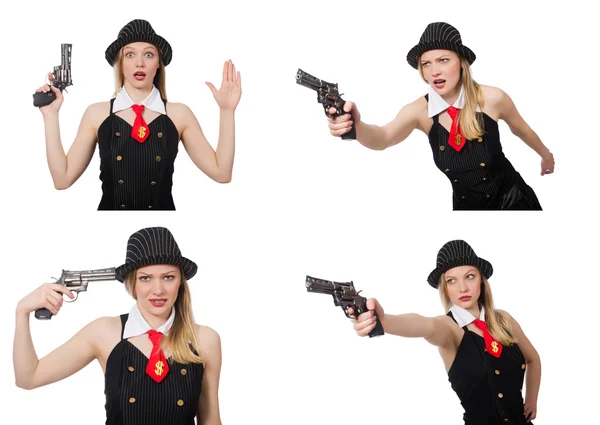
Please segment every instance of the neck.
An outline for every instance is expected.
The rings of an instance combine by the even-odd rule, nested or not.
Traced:
[[[165,323],[168,319],[170,315],[171,311],[169,311],[162,315],[155,315],[148,312],[138,305],[138,307],[144,319],[153,329],[157,329]]]
[[[466,310],[468,311],[477,319],[479,319],[480,313],[480,308],[478,304],[476,304],[474,305],[468,309]]]
[[[450,105],[453,105],[457,100],[460,94],[461,89],[461,85],[457,84],[455,88],[450,92],[442,96],[441,95],[442,99]]]
[[[151,92],[154,86],[140,88],[136,88],[131,85],[126,81],[124,83],[124,87],[128,94],[134,102],[134,103],[138,104],[146,98]]]

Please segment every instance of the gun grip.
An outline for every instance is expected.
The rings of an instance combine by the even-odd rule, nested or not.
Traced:
[[[46,93],[42,92],[37,92],[33,94],[33,103],[35,107],[41,107],[46,106],[53,102],[56,98],[56,94],[51,90],[50,91]]]
[[[356,134],[355,123],[353,122],[352,126],[349,132],[345,133],[346,134],[341,135],[342,140],[356,140]],[[341,101],[336,111],[337,115],[341,115],[348,114],[350,113],[344,111],[344,106],[346,102],[347,101]],[[350,118],[353,119],[352,115]]]
[[[368,334],[370,338],[380,336],[385,334],[383,327],[380,320],[379,319],[376,312],[374,312],[374,314],[376,318],[376,325],[374,329]]]
[[[50,320],[53,315],[48,309],[44,308],[43,308],[35,311],[35,315],[36,319],[41,320]]]

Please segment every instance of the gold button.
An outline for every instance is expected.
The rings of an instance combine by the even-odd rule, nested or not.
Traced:
[[[446,169],[445,171],[447,174],[450,170],[451,169]]]
[[[160,156],[156,156],[156,162],[160,162],[161,161],[161,157]]]
[[[130,403],[133,403],[137,400],[133,397],[131,397],[129,400]]]
[[[121,161],[122,160],[122,156],[118,155],[116,158],[117,161]]]
[[[477,142],[482,142],[482,138],[480,137],[478,137],[477,140]]]
[[[461,196],[461,199],[465,199],[465,196]]]
[[[500,374],[500,371],[499,370],[495,370],[495,374],[498,375]]]
[[[454,179],[453,182],[456,183],[459,181],[456,179]]]
[[[522,364],[521,368],[524,369],[526,368],[526,365],[524,364]]]
[[[487,197],[485,198],[489,198],[491,195],[489,194],[484,195]]]
[[[117,137],[121,135],[121,133],[117,131],[115,134]]]
[[[160,139],[161,138],[163,137],[163,133],[162,132],[158,132],[157,135]]]
[[[156,185],[156,183],[157,182],[153,181],[152,180],[151,185]]]
[[[125,182],[123,180],[119,180],[118,182],[119,184],[123,184]]]
[[[131,373],[132,372],[134,371],[134,367],[133,366],[129,366],[128,369]]]
[[[501,398],[503,398],[503,394],[502,393],[498,393],[498,397]]]
[[[482,167],[485,167],[486,164],[482,162],[481,164],[480,162],[480,166]]]
[[[184,401],[180,399],[180,400],[177,401],[178,406],[182,406],[184,405]]]
[[[122,209],[125,209],[126,207],[125,203],[124,205],[123,203],[121,206]]]
[[[440,146],[440,150],[443,151],[445,150],[445,146],[441,145],[443,146]]]
[[[487,178],[485,177],[481,180],[486,181],[487,181]]]
[[[186,369],[182,369],[180,373],[182,374],[180,375],[186,375],[187,372]]]
[[[152,205],[148,205],[150,206],[147,208],[151,209],[152,207]]]

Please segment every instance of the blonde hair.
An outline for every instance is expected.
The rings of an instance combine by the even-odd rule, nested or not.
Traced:
[[[465,99],[465,106],[460,112],[458,118],[460,127],[467,140],[473,140],[479,138],[484,135],[483,126],[483,119],[475,112],[478,106],[482,111],[484,104],[484,99],[482,91],[478,83],[473,79],[468,61],[459,54],[455,52],[460,60],[461,74],[461,83],[464,89]],[[421,62],[419,57],[418,62],[418,68],[423,81],[429,84],[424,75]]]
[[[116,53],[113,67],[114,71],[115,83],[115,93],[112,95],[116,97],[118,91],[120,90],[124,83],[124,78],[122,61],[123,55],[123,48]],[[158,68],[154,78],[153,83],[159,91],[161,96],[165,101],[167,100],[165,67],[161,57],[159,53],[159,68]]]
[[[482,280],[480,289],[481,289],[478,301],[479,305],[485,307],[485,320],[488,330],[493,337],[504,346],[516,343],[516,341],[512,335],[509,323],[499,312],[494,309],[491,287],[487,279],[478,270]],[[451,301],[447,292],[447,285],[445,277],[445,273],[442,273],[438,285],[440,297],[445,310],[449,312],[451,305]]]
[[[173,324],[168,333],[163,339],[164,343],[163,347],[168,347],[170,358],[179,363],[203,363],[203,359],[201,355],[199,340],[196,332],[193,318],[191,296],[189,286],[186,280],[181,273],[181,280],[175,305],[175,316]],[[125,280],[125,287],[128,293],[136,300],[135,292],[137,269],[128,274]]]

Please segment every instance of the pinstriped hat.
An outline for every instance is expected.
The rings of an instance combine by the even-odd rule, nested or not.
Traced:
[[[191,279],[197,272],[197,265],[192,261],[182,256],[178,246],[172,234],[167,228],[161,227],[143,228],[131,235],[128,241],[126,253],[126,260],[124,264],[116,268],[115,273],[118,281],[123,283],[128,273],[141,267],[152,265],[166,264],[178,266],[187,280]]]
[[[428,25],[420,39],[419,43],[410,50],[407,56],[407,61],[413,68],[418,69],[418,59],[420,55],[427,51],[441,49],[454,51],[462,56],[471,64],[475,61],[476,57],[475,53],[470,49],[462,44],[461,36],[458,30],[450,24],[443,22],[436,22]]]
[[[484,276],[489,279],[493,272],[493,266],[486,260],[478,257],[468,243],[462,240],[454,240],[446,243],[439,251],[437,258],[437,266],[430,274],[428,278],[428,282],[432,287],[437,288],[440,276],[446,271],[459,266],[469,265],[477,267]]]
[[[156,33],[148,21],[137,19],[130,22],[121,29],[116,40],[106,49],[105,57],[109,64],[113,66],[116,55],[119,50],[126,45],[135,42],[146,42],[154,45],[159,50],[164,66],[166,66],[172,61],[172,49],[169,43],[162,37],[156,34]]]

